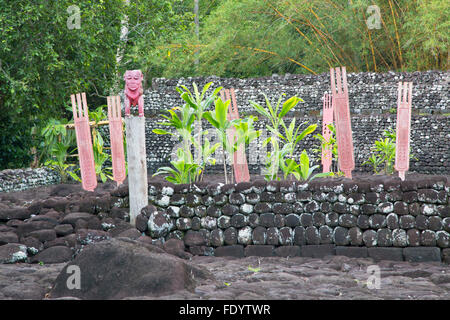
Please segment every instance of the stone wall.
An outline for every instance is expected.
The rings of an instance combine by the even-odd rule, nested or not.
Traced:
[[[413,81],[413,112],[411,130],[411,151],[419,160],[410,159],[410,171],[431,174],[450,174],[450,127],[449,72],[437,71],[407,73],[361,73],[348,75],[349,97],[355,153],[356,171],[372,172],[370,165],[361,165],[368,159],[373,142],[380,138],[383,130],[390,127],[395,128],[396,120],[397,81]],[[159,78],[153,79],[152,88],[145,93],[147,164],[150,173],[154,173],[159,167],[168,165],[175,150],[176,141],[172,137],[153,134],[152,129],[164,127],[157,123],[162,119],[159,115],[165,110],[183,103],[175,89],[179,85],[191,86],[194,81],[201,87],[208,82],[213,81],[214,87],[221,86],[228,88],[234,87],[241,117],[254,112],[247,101],[252,100],[264,105],[263,93],[267,94],[271,100],[275,101],[280,93],[286,93],[287,98],[295,94],[305,101],[294,108],[289,115],[297,117],[297,123],[305,122],[318,124],[319,129],[322,124],[321,112],[322,106],[321,99],[325,91],[329,90],[329,73],[318,75],[291,75],[244,79],[211,77],[170,79]],[[57,173],[46,168],[6,170],[0,172],[0,192],[17,191],[36,186],[57,183],[61,180]],[[251,174],[260,174],[266,151],[261,147],[263,138],[253,141],[248,154],[249,166]],[[298,154],[305,148],[310,156],[314,156],[312,150],[318,141],[309,136],[298,147]],[[208,172],[221,172],[221,157],[217,157],[218,161],[216,167],[208,167]],[[257,130],[265,128],[266,121],[260,120],[256,125]],[[205,122],[204,127],[211,134],[213,129]],[[108,126],[100,128],[108,135]],[[110,145],[106,138],[105,145]]]
[[[254,112],[248,102],[250,99],[263,105],[264,101],[263,92],[272,100],[276,101],[281,93],[285,93],[289,97],[295,95],[303,99],[305,103],[301,103],[292,111],[299,114],[311,114],[316,115],[321,111],[323,94],[330,91],[330,76],[328,72],[318,75],[287,74],[283,76],[274,75],[270,77],[241,79],[235,78],[220,78],[215,76],[172,79],[158,78],[153,79],[152,88],[145,92],[145,111],[147,116],[157,115],[162,111],[182,104],[179,94],[175,90],[176,86],[184,85],[191,89],[194,81],[201,89],[205,83],[212,81],[215,87],[222,86],[226,88],[236,88],[236,97],[240,112],[245,115]],[[413,81],[413,110],[417,113],[437,114],[450,112],[449,97],[449,72],[439,71],[428,71],[426,72],[400,73],[393,72],[381,73],[351,73],[347,76],[349,92],[349,102],[352,114],[359,114],[374,115],[389,112],[391,108],[397,108],[397,90],[399,81]]]
[[[396,177],[373,177],[350,180],[341,178],[316,179],[309,183],[255,181],[250,183],[175,185],[167,183],[149,183],[149,205],[137,216],[135,228],[129,224],[129,204],[128,185],[122,185],[117,189],[113,183],[100,184],[95,192],[84,192],[79,184],[61,184],[41,193],[34,199],[21,199],[19,194],[0,193],[0,263],[13,263],[19,261],[53,263],[68,261],[90,243],[117,237],[124,237],[159,246],[168,252],[174,244],[179,257],[188,258],[193,255],[238,256],[296,256],[321,257],[334,254],[355,257],[370,257],[377,260],[438,261],[450,262],[450,183],[445,176],[419,176],[402,182]]]
[[[0,192],[4,192],[19,191],[28,189],[34,187],[59,183],[61,181],[61,177],[57,172],[45,167],[33,169],[29,168],[23,169],[7,169],[0,172]]]
[[[413,115],[411,121],[411,152],[417,159],[410,159],[410,171],[429,174],[450,174],[450,117],[440,116],[425,116]],[[383,129],[391,128],[395,129],[396,123],[396,115],[370,115],[352,116],[352,122],[355,162],[355,170],[361,172],[373,172],[371,166],[363,164],[371,154],[371,148],[376,140],[382,138]],[[157,135],[151,131],[156,128],[165,128],[152,118],[146,121],[146,133],[147,163],[150,173],[154,173],[160,166],[167,166],[176,149],[176,141],[170,135]],[[264,165],[266,151],[270,147],[264,148],[260,147],[268,136],[264,135],[250,143],[247,154],[250,172],[254,174],[260,174],[261,169]],[[309,135],[298,144],[297,158],[302,150],[306,149],[311,158],[315,156],[316,164],[320,164],[320,155],[316,155],[311,151],[319,146],[318,140]],[[316,133],[321,133],[322,119],[309,116],[301,116],[296,123],[308,122],[310,124],[319,124]],[[208,166],[208,172],[221,172],[222,168],[220,155],[215,157],[218,161],[216,167]],[[209,140],[217,142],[212,135],[215,129],[203,121],[203,128],[207,129]],[[263,130],[267,121],[258,121],[254,128]]]
[[[429,71],[427,72],[399,73],[361,73],[348,75],[349,98],[355,153],[356,171],[372,172],[371,166],[361,164],[368,159],[373,142],[382,137],[383,130],[396,125],[397,87],[399,81],[413,81],[413,113],[411,129],[411,147],[418,160],[411,160],[410,170],[421,173],[450,174],[450,112],[448,79],[450,73],[439,71]],[[297,124],[305,121],[318,124],[321,129],[322,96],[330,87],[329,73],[314,75],[290,75],[243,79],[214,77],[169,79],[153,79],[152,88],[145,92],[145,112],[147,119],[146,132],[147,164],[151,172],[156,171],[158,167],[169,164],[170,159],[175,150],[175,141],[173,137],[153,134],[152,129],[163,127],[157,123],[163,119],[159,115],[165,111],[183,103],[175,89],[180,84],[190,88],[193,81],[201,87],[208,82],[214,82],[213,87],[222,86],[226,88],[234,87],[239,110],[241,117],[255,113],[248,101],[252,100],[264,105],[264,97],[261,93],[266,93],[271,101],[276,101],[282,92],[288,97],[295,95],[303,99],[288,115],[298,117]],[[310,155],[317,141],[308,136],[299,147],[299,152],[305,148]],[[253,158],[258,159],[264,156],[259,148],[254,148],[251,153]],[[250,166],[252,173],[259,173],[261,163],[256,162],[254,166]],[[265,128],[265,122],[260,120],[257,129]],[[212,128],[205,123],[205,128],[211,132]],[[216,171],[217,167],[208,170]],[[286,123],[291,123],[289,117]],[[261,146],[261,141],[255,142]]]
[[[401,181],[397,178],[378,177],[355,179],[318,179],[309,183],[265,181],[225,185],[217,184],[176,185],[156,183],[149,183],[149,199],[152,204],[142,210],[136,221],[136,228],[155,239],[167,240],[173,238],[182,239],[191,253],[197,255],[257,255],[268,256],[341,254],[362,257],[368,256],[392,260],[414,260],[424,256],[431,260],[440,260],[450,254],[450,185],[444,176],[431,176]],[[121,192],[126,197],[126,185]]]

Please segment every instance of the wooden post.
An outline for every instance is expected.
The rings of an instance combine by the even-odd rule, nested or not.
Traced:
[[[125,180],[126,176],[125,161],[123,143],[123,126],[121,114],[120,103],[120,96],[107,96],[108,113],[109,125],[110,137],[111,153],[113,172],[113,179],[117,182],[118,187]]]
[[[130,223],[135,227],[135,221],[142,208],[148,205],[148,194],[147,171],[146,157],[145,136],[145,117],[137,117],[132,116],[128,117],[125,117],[127,150],[128,171],[130,218]]]
[[[396,126],[396,147],[395,168],[399,173],[399,177],[404,181],[406,171],[408,171],[409,167],[410,131],[411,121],[412,93],[412,82],[404,82],[406,83],[399,82],[398,91],[397,125]]]
[[[329,141],[331,137],[331,132],[327,125],[333,124],[333,108],[331,100],[331,95],[327,94],[324,94],[323,101],[323,120],[322,135],[326,141]],[[322,149],[322,158],[323,172],[325,173],[330,172],[332,161],[332,153],[331,146],[327,146]]]
[[[346,178],[352,178],[352,171],[355,167],[353,143],[352,137],[351,120],[349,106],[348,90],[347,83],[346,68],[342,66],[342,81],[341,78],[341,68],[330,69],[332,97],[332,101],[336,126],[336,130],[338,150],[338,161],[340,169],[344,173]]]
[[[237,150],[233,156],[233,166],[235,177],[236,184],[237,183],[250,181],[249,171],[246,157],[245,148],[245,144],[243,145],[239,145]],[[236,101],[234,88],[229,89],[223,89],[220,94],[222,99],[224,102],[231,99],[230,104],[228,111],[227,118],[229,120],[239,119],[239,115]],[[232,143],[237,139],[236,129],[233,127],[227,130],[227,134],[229,142]]]
[[[93,192],[97,185],[97,180],[96,176],[94,158],[93,154],[91,132],[90,132],[88,111],[86,99],[86,95],[84,92],[81,94],[71,95],[72,109],[73,107],[74,124],[76,132],[76,137],[78,150],[82,184],[82,189]]]

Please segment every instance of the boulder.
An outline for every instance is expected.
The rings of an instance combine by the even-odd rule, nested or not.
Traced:
[[[72,212],[65,216],[61,222],[61,224],[70,224],[74,227],[76,226],[76,222],[81,219],[87,222],[88,221],[93,217],[93,215],[85,212]]]
[[[76,240],[79,244],[84,245],[85,245],[109,239],[110,237],[108,233],[104,231],[98,230],[79,229],[76,234]]]
[[[56,239],[56,234],[55,230],[51,229],[45,229],[41,230],[37,230],[32,232],[28,235],[37,239],[41,242],[50,241]]]
[[[142,232],[144,232],[147,230],[148,226],[148,218],[142,214],[138,214],[140,215],[137,215],[135,225],[136,223],[136,229],[137,229]]]
[[[65,236],[69,234],[73,233],[73,228],[71,224],[61,224],[56,226],[55,226],[54,230],[58,236]]]
[[[20,238],[20,243],[26,246],[29,251],[31,250],[33,252],[40,251],[44,249],[44,246],[42,242],[41,242],[37,239],[33,237],[29,236],[29,237]]]
[[[14,219],[23,220],[30,218],[31,214],[30,210],[28,208],[18,207],[13,207],[15,208],[0,209],[0,221],[6,221]]]
[[[139,238],[142,234],[138,230],[134,228],[129,228],[131,229],[128,229],[119,234],[117,237],[124,237],[129,238],[135,240]]]
[[[11,263],[22,262],[26,261],[27,257],[27,250],[26,246],[19,244],[13,243],[9,243],[11,244],[7,244],[0,246],[0,263]]]
[[[50,293],[50,298],[58,298],[68,296],[89,300],[98,299],[121,299],[127,297],[149,296],[154,297],[167,295],[182,290],[193,291],[196,285],[196,281],[202,280],[213,279],[213,277],[206,269],[194,266],[181,259],[165,253],[161,254],[152,252],[134,240],[112,239],[107,241],[99,242],[87,247],[71,262],[60,272]],[[80,290],[72,290],[68,288],[67,283],[72,281],[74,272],[70,266],[76,266],[80,272]]]
[[[161,211],[157,211],[150,214],[148,222],[148,227],[149,233],[152,238],[158,238],[166,236],[169,233],[173,226],[173,224],[171,221],[170,216],[165,213]]]
[[[25,282],[18,282],[7,286],[2,289],[2,294],[9,299],[18,300],[40,300],[44,298],[46,291],[45,286],[39,284],[34,282],[29,282],[23,281]]]
[[[206,242],[205,238],[201,233],[197,231],[193,231],[189,230],[190,231],[187,231],[184,238],[184,242],[186,246],[198,246],[206,244]]]
[[[176,256],[183,259],[190,259],[191,255],[187,252],[185,252],[185,245],[183,241],[178,239],[170,239],[164,243],[163,246],[163,250],[168,253]]]
[[[15,243],[19,242],[18,236],[13,232],[8,231],[10,232],[0,232],[0,245],[3,245],[9,243]]]
[[[117,219],[117,217],[114,221],[114,227],[108,230],[108,234],[112,237],[116,237],[127,230],[132,229],[134,229],[132,225],[120,219]]]
[[[65,197],[75,193],[77,193],[81,191],[80,185],[78,184],[59,184],[52,189],[49,195],[54,196]]]
[[[61,263],[69,261],[72,259],[72,254],[73,254],[71,249],[65,246],[53,246],[44,250],[31,258],[31,263],[43,262],[44,264]]]

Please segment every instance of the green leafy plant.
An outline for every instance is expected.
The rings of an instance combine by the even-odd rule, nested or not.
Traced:
[[[58,120],[51,118],[41,132],[44,142],[41,155],[41,159],[45,157],[44,165],[55,171],[57,171],[61,177],[63,183],[67,182],[69,177],[71,177],[76,181],[81,181],[80,179],[74,171],[76,164],[72,163],[68,163],[68,157],[76,148],[73,146],[75,142],[75,137],[74,132],[66,129],[67,120]]]
[[[184,183],[189,184],[193,182],[195,177],[197,177],[201,172],[200,166],[194,163],[188,163],[184,161],[185,157],[182,153],[185,151],[179,147],[177,154],[179,160],[170,162],[173,168],[169,167],[160,167],[157,171],[153,176],[163,174],[167,175],[166,178],[167,181],[177,184],[182,184]]]
[[[310,167],[310,160],[308,155],[307,154],[306,150],[303,150],[300,156],[300,163],[297,165],[293,167],[292,173],[295,177],[297,180],[304,181],[312,180],[316,178],[323,177],[333,176],[334,174],[331,172],[324,173],[320,173],[313,175],[313,171],[319,167],[319,165],[317,165]]]
[[[101,106],[92,111],[89,112],[89,118],[94,121],[94,125],[92,126],[93,152],[95,168],[96,175],[100,178],[103,183],[109,179],[113,180],[112,167],[106,167],[105,164],[107,161],[112,162],[111,155],[106,153],[104,145],[104,140],[101,133],[98,129],[98,123],[103,120],[107,120],[107,115],[104,110],[104,106]]]
[[[181,88],[177,87],[176,89],[179,93],[181,98],[192,108],[196,118],[194,123],[195,131],[194,136],[195,146],[195,150],[194,161],[199,165],[204,161],[201,159],[202,155],[201,148],[202,143],[201,142],[203,133],[202,126],[202,121],[204,112],[210,107],[216,98],[222,87],[219,87],[213,90],[212,94],[206,97],[206,94],[209,88],[213,83],[211,82],[207,83],[203,88],[201,94],[199,91],[197,86],[195,82],[193,82],[193,94],[186,86],[182,85]]]
[[[216,159],[212,156],[220,146],[219,142],[211,146],[210,141],[206,138],[205,137],[203,145],[197,146],[197,142],[194,140],[193,142],[196,147],[200,150],[201,157],[200,158],[200,163],[198,164],[199,168],[199,177],[198,175],[200,182],[203,178],[204,172],[206,165],[213,165],[216,163]],[[207,131],[204,131],[204,134],[207,134]]]
[[[303,99],[293,96],[281,104],[282,99],[285,94],[281,94],[274,108],[265,94],[266,108],[252,101],[250,103],[258,113],[262,115],[268,119],[270,123],[266,127],[272,136],[268,138],[263,142],[263,147],[269,143],[271,144],[271,151],[267,153],[266,172],[265,176],[266,180],[279,180],[279,170],[281,170],[285,179],[291,176],[303,181],[305,175],[304,171],[309,172],[309,158],[304,150],[300,158],[299,164],[293,159],[295,151],[300,141],[317,129],[317,124],[310,125],[300,132],[301,127],[308,123],[304,122],[296,127],[296,121],[295,117],[287,127],[284,121],[283,117]],[[284,129],[284,135],[281,130],[281,129]],[[305,161],[305,154],[308,160]],[[312,174],[307,174],[308,177]]]
[[[261,269],[260,267],[254,268],[250,266],[248,266],[248,270],[255,273],[258,273]]]
[[[282,98],[286,94],[281,94],[274,108],[265,93],[264,95],[266,104],[266,108],[253,101],[250,101],[251,106],[260,114],[267,118],[270,123],[265,126],[272,135],[263,142],[263,147],[267,145],[270,142],[272,149],[267,155],[266,168],[266,172],[265,176],[267,180],[278,180],[278,173],[280,166],[280,161],[282,161],[282,156],[280,143],[280,139],[284,139],[280,131],[280,127],[282,126],[283,118],[298,102],[303,100],[295,96],[291,97],[281,105]]]
[[[56,171],[60,174],[62,183],[66,183],[68,180],[68,176],[72,177],[75,181],[81,182],[81,180],[78,176],[74,171],[76,165],[58,161],[59,160],[50,159],[45,162],[44,165],[55,171]],[[56,150],[59,147],[55,147]]]
[[[187,164],[193,162],[192,152],[191,154],[192,136],[193,124],[195,119],[195,115],[192,108],[188,104],[184,104],[183,106],[179,107],[175,107],[167,111],[170,115],[160,115],[168,121],[166,122],[160,122],[159,124],[164,126],[171,127],[175,129],[176,133],[162,129],[154,129],[153,132],[157,134],[164,135],[168,134],[171,135],[176,135],[182,139],[183,145],[183,152],[184,160]],[[178,110],[179,114],[176,113]]]
[[[67,119],[63,119],[59,120],[58,119],[50,118],[47,123],[45,127],[41,131],[41,137],[43,138],[43,142],[41,144],[41,150],[39,160],[40,163],[52,159],[52,151],[54,147],[58,142],[64,144],[67,148],[74,147],[72,152],[76,150],[76,146],[75,131],[67,130],[65,125],[69,123]]]
[[[386,138],[375,141],[374,145],[371,147],[372,153],[368,160],[362,164],[370,164],[373,166],[375,174],[393,174],[394,169],[395,153],[396,148],[395,141],[395,133],[392,128],[383,131],[382,135]],[[380,164],[384,166],[380,170],[379,168]]]
[[[375,142],[371,148],[372,152],[368,160],[363,163],[363,165],[368,164],[372,166],[375,174],[383,174],[390,175],[394,173],[394,166],[396,151],[396,133],[394,129],[390,128],[384,130],[382,134],[385,138],[381,138]],[[410,158],[417,159],[411,152],[410,154]]]
[[[182,152],[177,152],[178,160],[174,162],[178,165],[178,170],[189,171],[188,175],[179,174],[180,178],[188,177],[187,183],[202,180],[205,169],[207,165],[213,165],[216,161],[213,155],[220,145],[219,143],[211,145],[210,141],[205,137],[202,143],[202,137],[208,134],[208,130],[202,130],[202,126],[201,121],[204,117],[205,111],[212,103],[221,89],[221,87],[217,88],[208,96],[205,95],[212,84],[211,82],[204,86],[200,94],[197,85],[193,82],[193,93],[185,86],[177,87],[180,96],[185,102],[182,106],[173,108],[167,111],[169,115],[161,115],[167,121],[158,123],[175,130],[170,131],[163,129],[154,129],[153,132],[157,134],[177,136],[181,139],[182,145]],[[166,166],[162,171],[158,170],[158,175],[162,172],[169,172]],[[194,147],[195,158],[192,153],[192,146]],[[190,166],[194,164],[197,166]]]
[[[226,130],[232,126],[232,122],[238,124],[238,121],[234,120],[230,121],[227,118],[227,113],[230,102],[229,100],[225,102],[219,97],[215,102],[215,107],[214,111],[209,111],[204,113],[203,117],[215,128],[223,150],[222,155],[223,164],[224,168],[225,181],[226,185],[228,182],[228,178],[226,162],[226,155],[227,153],[231,155],[235,150],[234,145],[229,142],[227,136]]]
[[[336,137],[336,130],[333,124],[330,124],[327,126],[331,133],[329,139],[327,139],[320,133],[315,134],[313,137],[319,141],[320,145],[313,149],[312,152],[316,154],[319,161],[321,160],[322,150],[328,147],[331,151],[331,172],[336,176],[341,176],[344,174],[339,170],[338,163],[338,147]]]
[[[301,123],[295,130],[296,119],[294,117],[289,126],[287,128],[283,121],[282,123],[285,133],[282,137],[285,142],[281,153],[282,157],[280,161],[281,168],[284,174],[284,177],[286,180],[289,176],[293,176],[299,179],[295,174],[294,168],[295,168],[297,163],[293,158],[296,147],[300,141],[308,135],[312,133],[316,130],[317,126],[316,124],[310,125],[305,129],[299,133],[300,128],[308,122]],[[297,168],[301,168],[303,164],[301,161]],[[289,159],[283,160],[285,157],[289,157]]]
[[[168,121],[164,122],[160,122],[159,124],[167,127],[173,128],[175,132],[162,129],[154,129],[153,132],[162,135],[170,135],[180,137],[183,147],[177,150],[177,154],[178,160],[170,163],[177,166],[176,171],[181,170],[175,178],[166,177],[166,179],[173,182],[173,180],[180,181],[188,181],[186,182],[177,182],[180,183],[190,183],[196,181],[200,178],[200,174],[203,170],[196,170],[200,164],[196,164],[195,171],[191,165],[194,164],[191,148],[193,141],[192,132],[194,128],[193,123],[194,125],[195,115],[194,110],[187,102],[180,107],[175,107],[167,111],[169,115],[162,115],[162,117]],[[174,173],[166,168],[169,167],[159,168],[156,174],[167,173]],[[189,174],[184,174],[185,170],[189,172]],[[201,144],[196,146],[201,148]],[[201,151],[210,151],[205,149]]]

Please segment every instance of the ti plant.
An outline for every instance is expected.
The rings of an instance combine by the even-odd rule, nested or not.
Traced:
[[[372,153],[368,160],[362,164],[369,164],[373,166],[374,172],[376,174],[386,174],[388,175],[393,174],[394,169],[395,153],[396,148],[395,141],[395,132],[391,128],[387,130],[384,130],[382,134],[385,138],[382,138],[376,141],[372,147],[371,146]],[[382,169],[378,167],[383,166]]]
[[[202,144],[202,136],[207,134],[207,131],[202,130],[201,120],[204,116],[205,111],[212,103],[221,89],[221,87],[214,90],[212,94],[206,97],[206,93],[212,83],[205,84],[200,94],[195,83],[193,85],[194,93],[191,93],[187,87],[183,86],[177,89],[181,97],[185,102],[182,106],[173,108],[167,111],[169,115],[161,115],[167,121],[158,124],[174,129],[172,131],[161,129],[154,129],[153,132],[162,135],[171,135],[180,138],[182,143],[182,148],[177,150],[177,154],[178,160],[171,162],[178,174],[176,175],[166,167],[158,169],[157,174],[172,172],[172,178],[165,178],[170,181],[186,181],[182,183],[191,183],[202,179],[206,165],[215,163],[215,159],[211,156],[221,144],[217,143],[211,146],[209,139],[204,139]],[[197,132],[193,135],[195,123],[197,126]],[[195,158],[191,149],[193,145],[195,152]]]
[[[162,129],[154,129],[153,132],[157,134],[164,135],[168,134],[169,135],[181,137],[183,145],[183,160],[187,163],[192,163],[193,159],[191,151],[192,140],[192,136],[193,124],[195,119],[195,115],[192,108],[188,104],[184,104],[183,106],[179,107],[175,107],[167,111],[170,115],[161,115],[168,121],[159,123],[161,125],[173,128],[177,132],[173,132]]]
[[[43,151],[41,155],[41,160],[44,156],[46,159],[44,165],[59,173],[61,177],[61,181],[64,183],[68,181],[69,176],[75,180],[80,182],[80,178],[74,173],[75,165],[74,163],[67,163],[68,157],[76,150],[75,143],[75,135],[73,131],[68,131],[65,125],[68,121],[63,119],[62,121],[54,119],[50,119],[46,126],[42,129],[41,134],[44,139]]]
[[[292,176],[299,180],[307,180],[311,175],[312,171],[316,169],[316,166],[309,168],[309,158],[305,150],[302,153],[299,164],[294,159],[294,153],[300,141],[316,130],[317,125],[310,125],[305,129],[300,131],[301,127],[307,123],[302,123],[296,127],[296,122],[295,117],[287,127],[284,121],[283,117],[303,99],[294,96],[290,98],[281,105],[282,97],[286,94],[281,94],[274,108],[265,94],[266,108],[252,101],[250,103],[258,113],[269,119],[270,124],[265,126],[272,135],[264,141],[263,146],[270,143],[272,152],[268,152],[265,180],[279,180],[279,170],[281,169],[285,179]],[[284,134],[280,130],[284,128]]]
[[[297,165],[296,161],[293,159],[295,150],[299,142],[305,138],[308,135],[312,133],[316,130],[317,126],[316,124],[310,125],[305,129],[299,133],[300,128],[308,122],[301,123],[296,129],[295,126],[296,120],[294,117],[288,128],[282,121],[282,123],[285,133],[282,138],[285,142],[282,150],[282,154],[286,153],[285,154],[289,159],[283,160],[284,156],[280,162],[281,168],[284,174],[284,178],[286,179],[290,176],[294,176],[298,180],[306,180],[301,175],[297,175],[295,169],[292,167],[296,167],[302,170],[303,166],[307,166],[309,171],[309,158],[304,149],[300,158],[300,163]],[[308,161],[306,163],[303,154],[306,155]]]
[[[189,163],[185,162],[186,156],[183,149],[179,148],[177,154],[178,160],[170,162],[173,168],[169,167],[163,167],[159,168],[157,172],[153,176],[161,174],[167,175],[166,178],[167,181],[177,184],[190,184],[200,173],[200,166],[194,163]]]
[[[318,159],[321,159],[322,152],[325,148],[329,148],[331,151],[331,170],[333,174],[339,176],[344,174],[339,170],[338,163],[338,147],[336,137],[336,130],[333,124],[329,124],[327,127],[332,132],[328,140],[320,133],[315,134],[314,137],[315,139],[319,140],[320,144],[317,148],[313,149],[313,152],[318,155]]]
[[[227,155],[231,160],[232,165],[235,158],[233,156],[240,146],[243,145],[245,151],[245,145],[247,145],[261,134],[261,131],[254,130],[253,124],[258,119],[252,115],[245,119],[240,119],[228,120],[228,109],[230,104],[230,100],[224,101],[219,97],[215,102],[215,107],[214,111],[205,112],[203,116],[216,130],[222,149],[222,156],[225,179],[225,183],[228,183],[228,177],[226,161]],[[232,128],[236,130],[234,135],[229,139],[227,131]],[[230,176],[233,176],[232,171]]]
[[[368,160],[363,163],[363,165],[368,164],[372,165],[375,174],[383,174],[390,175],[394,173],[394,166],[396,151],[396,132],[391,128],[384,130],[382,134],[385,138],[381,138],[375,142],[373,146],[371,147],[372,153],[368,159]],[[410,154],[410,158],[417,159],[413,154]]]
[[[253,101],[250,101],[251,106],[260,114],[268,119],[270,123],[266,125],[267,130],[273,135],[263,142],[263,147],[267,145],[270,141],[271,146],[271,150],[268,154],[266,165],[266,174],[265,176],[267,180],[279,180],[278,173],[280,166],[280,162],[283,158],[282,148],[280,144],[283,137],[280,131],[280,126],[282,128],[283,118],[298,102],[303,100],[295,96],[291,97],[281,105],[282,98],[285,94],[280,95],[280,96],[275,107],[273,107],[266,94],[264,94],[266,104],[266,108]]]
[[[72,163],[67,163],[67,159],[68,151],[69,146],[61,142],[57,142],[52,148],[50,152],[51,154],[51,158],[47,160],[44,164],[53,170],[58,172],[61,177],[61,182],[64,183],[68,181],[69,176],[75,180],[80,182],[81,180],[73,171],[76,165]]]
[[[206,94],[209,88],[213,83],[211,82],[207,83],[203,88],[201,94],[199,91],[197,86],[195,82],[192,84],[193,88],[193,94],[186,86],[182,85],[181,88],[177,87],[176,89],[182,99],[192,108],[196,118],[194,125],[195,129],[194,136],[194,142],[195,150],[194,159],[195,163],[200,165],[203,161],[201,157],[203,156],[201,144],[203,132],[202,127],[202,121],[204,112],[210,107],[216,98],[222,87],[219,87],[213,90],[212,94],[206,97]]]
[[[203,145],[201,145],[197,146],[197,143],[194,139],[193,143],[195,147],[199,150],[200,150],[200,163],[198,164],[199,168],[198,176],[200,181],[202,181],[204,172],[206,165],[213,165],[216,163],[216,159],[212,156],[220,145],[221,144],[217,143],[211,146],[210,141],[206,138],[205,137]],[[209,132],[205,131],[204,131],[205,136]]]
[[[107,161],[112,162],[111,155],[105,152],[104,141],[103,137],[98,129],[98,123],[103,120],[107,119],[107,116],[103,109],[105,106],[100,106],[94,111],[89,111],[89,118],[93,120],[94,124],[92,128],[93,146],[93,152],[95,168],[96,175],[100,178],[103,183],[109,179],[113,180],[112,171],[112,167],[106,167],[105,164]]]
[[[205,112],[203,116],[216,130],[223,150],[222,155],[223,164],[224,168],[225,181],[226,185],[228,182],[228,178],[226,162],[226,155],[227,153],[231,155],[235,150],[233,145],[228,141],[227,136],[227,131],[232,125],[232,123],[236,123],[236,120],[229,121],[227,118],[227,113],[230,102],[229,100],[225,102],[219,97],[215,102],[215,107],[214,111]]]
[[[320,166],[317,165],[310,167],[310,159],[305,150],[303,150],[300,156],[300,163],[296,164],[294,160],[288,158],[288,166],[291,167],[289,172],[298,180],[303,181],[308,181],[315,179],[315,178],[331,176],[334,174],[332,173],[319,173],[312,175],[315,169],[316,169]]]

